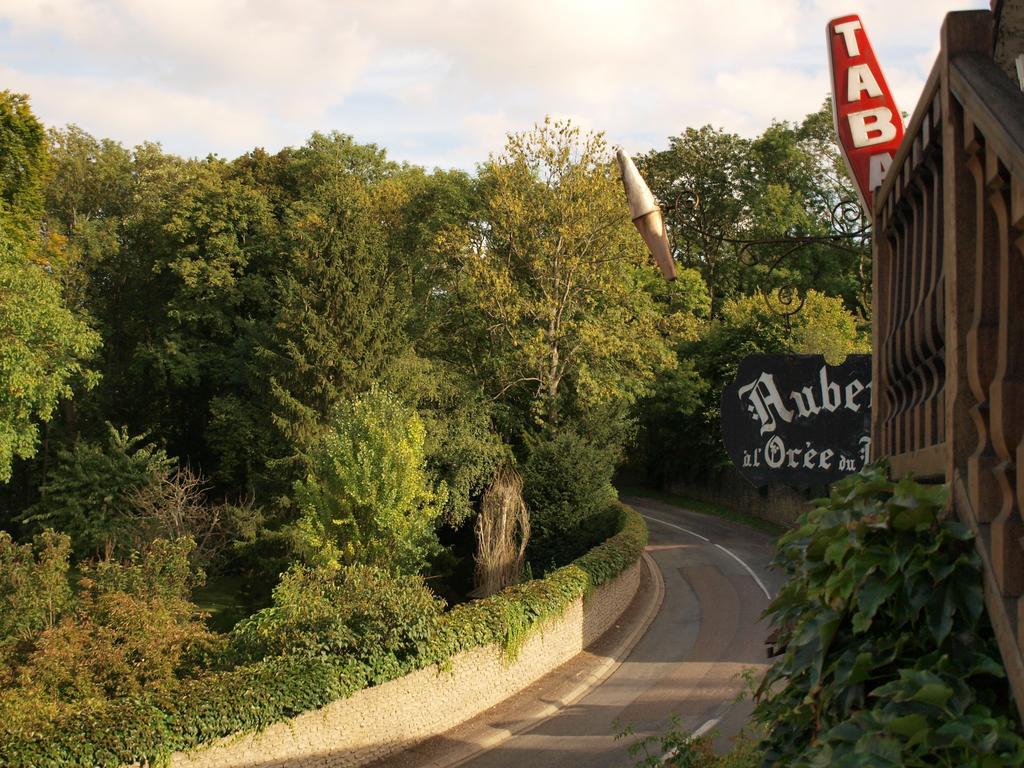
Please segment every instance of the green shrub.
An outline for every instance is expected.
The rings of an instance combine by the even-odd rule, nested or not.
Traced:
[[[640,558],[647,543],[648,531],[645,523],[640,515],[631,509],[617,502],[608,508],[608,512],[616,522],[613,528],[618,533],[575,560],[573,564],[587,575],[588,588],[585,594],[589,593],[589,589],[613,580]]]
[[[528,556],[537,573],[567,563],[610,535],[615,520],[607,514],[616,494],[611,484],[616,454],[567,427],[550,436],[536,439],[529,446],[529,455],[523,467],[524,496],[530,515],[531,535]]]
[[[119,430],[108,424],[108,434],[105,442],[79,441],[70,449],[60,451],[58,461],[41,488],[42,500],[28,509],[21,518],[23,522],[41,527],[53,527],[70,535],[77,560],[100,554],[107,558],[123,549],[123,543],[131,540],[136,518],[133,495],[171,471],[174,463],[163,450],[145,441],[145,436],[130,436],[124,427]]]
[[[1003,766],[1024,764],[1024,742],[1018,734],[998,651],[985,613],[981,565],[968,527],[944,516],[946,488],[887,479],[884,467],[874,466],[833,486],[830,496],[802,517],[797,529],[781,537],[777,562],[789,579],[767,611],[780,629],[781,657],[762,681],[755,717],[766,727],[764,765],[825,766]]]
[[[10,657],[20,644],[29,642],[40,632],[55,625],[72,604],[72,593],[68,580],[70,541],[67,536],[47,530],[35,536],[31,544],[17,545],[6,532],[0,530],[0,686],[4,685],[3,670],[10,670]]]
[[[303,516],[299,526],[300,541],[312,561],[325,564],[354,563],[373,565],[406,574],[419,573],[438,546],[434,525],[441,513],[446,492],[443,486],[435,491],[426,470],[425,429],[418,415],[390,394],[376,389],[338,408],[331,426],[311,448],[311,471],[304,481],[296,482],[295,495]]]
[[[548,617],[560,615],[570,603],[582,596],[587,596],[593,588],[614,579],[639,559],[647,542],[647,529],[643,520],[636,512],[616,503],[610,511],[617,521],[616,534],[569,565],[550,572],[543,578],[512,586],[493,596],[454,607],[446,616],[431,655],[432,661],[444,661],[460,651],[492,643],[500,643],[509,656],[514,656],[529,633]]]
[[[237,656],[245,661],[290,654],[329,655],[352,658],[363,662],[381,678],[397,675],[419,656],[436,631],[444,606],[417,576],[397,576],[377,567],[356,565],[336,567],[324,566],[316,568],[297,566],[287,572],[273,592],[273,605],[240,622],[232,632],[231,640]]]
[[[411,668],[446,663],[459,651],[499,642],[511,653],[544,618],[561,613],[571,602],[620,574],[638,559],[646,543],[646,525],[637,513],[617,505],[618,533],[574,563],[540,579],[477,602],[460,606],[440,617],[436,633],[400,669],[387,658],[383,667],[370,667],[378,660],[371,654],[368,661],[326,653],[318,655],[304,651],[271,657],[227,671],[216,672],[183,681],[171,688],[81,708],[37,725],[31,732],[0,725],[0,765],[12,768],[57,768],[86,765],[113,768],[134,762],[157,761],[170,753],[236,733],[255,730],[343,698],[364,687]],[[315,598],[313,614],[324,607]],[[324,595],[333,588],[324,586]],[[406,633],[421,638],[422,633]]]
[[[664,730],[636,740],[628,746],[627,751],[634,760],[632,768],[756,768],[762,762],[757,739],[744,730],[734,738],[732,745],[727,752],[720,754],[715,751],[716,730],[696,737],[681,728],[678,716],[673,716]],[[616,739],[626,738],[635,734],[631,726],[616,734]]]
[[[58,702],[53,698],[27,694],[19,689],[19,675],[26,660],[35,649],[35,643],[41,634],[55,629],[73,606],[73,596],[68,577],[70,550],[70,541],[66,535],[45,531],[35,537],[31,544],[17,545],[6,532],[0,532],[0,720],[8,729],[17,729],[20,723],[44,722],[58,710]]]
[[[137,763],[157,764],[175,751],[182,750],[232,734],[256,730],[348,696],[367,685],[365,667],[356,661],[331,657],[284,656],[182,682],[172,691],[144,697],[128,697],[96,706],[90,706],[42,724],[29,733],[16,733],[7,728],[0,732],[0,764],[8,768],[76,768],[80,766],[111,768]]]
[[[109,561],[83,567],[75,607],[22,643],[19,655],[6,670],[7,684],[0,693],[0,716],[9,732],[30,733],[45,721],[84,708],[92,708],[113,700],[165,691],[197,668],[203,658],[213,650],[217,639],[207,630],[202,616],[188,597],[199,576],[187,564],[191,541],[186,539],[175,542],[156,541],[148,551],[128,563]]]

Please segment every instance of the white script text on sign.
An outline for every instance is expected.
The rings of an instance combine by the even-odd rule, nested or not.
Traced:
[[[751,355],[741,361],[735,380],[726,385],[722,392],[721,417],[723,444],[741,475],[758,487],[779,482],[799,488],[819,488],[863,467],[870,455],[871,361],[869,355],[850,355],[840,365],[830,365],[819,355],[784,355]]]

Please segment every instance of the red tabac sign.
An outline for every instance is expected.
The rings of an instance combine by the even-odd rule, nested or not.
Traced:
[[[859,16],[849,15],[828,22],[827,35],[832,75],[834,119],[841,149],[851,173],[855,178],[866,212],[871,215],[874,192],[880,187],[903,137],[904,126]]]

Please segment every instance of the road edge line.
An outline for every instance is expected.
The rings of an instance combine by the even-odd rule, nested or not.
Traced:
[[[477,743],[480,748],[456,761],[448,763],[431,763],[439,768],[456,768],[497,747],[509,738],[531,731],[550,719],[563,709],[574,704],[609,677],[625,660],[642,638],[659,613],[665,594],[664,579],[659,568],[646,549],[641,556],[641,561],[647,569],[652,579],[651,595],[642,621],[638,622],[630,633],[610,651],[609,656],[585,677],[583,681],[562,697],[544,706],[527,724],[520,728],[502,729]]]
[[[746,562],[733,552],[727,548],[715,542],[714,546],[731,556],[735,560],[747,571],[764,593],[770,603],[773,599],[769,591],[760,578]]]
[[[635,625],[633,631],[616,646],[607,658],[574,689],[558,700],[559,709],[573,704],[606,679],[620,666],[645,634],[659,612],[664,599],[665,590],[663,575],[652,558],[645,549],[640,558],[652,577],[652,595],[642,621]]]
[[[704,542],[711,543],[709,538],[702,535],[680,525],[662,520],[643,513],[639,513],[644,519],[679,530],[704,541]]]

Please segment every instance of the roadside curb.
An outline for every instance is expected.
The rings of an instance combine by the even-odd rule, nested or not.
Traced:
[[[556,710],[575,703],[594,687],[602,682],[618,668],[643,636],[659,612],[664,596],[664,581],[660,571],[649,553],[645,550],[641,557],[652,579],[652,586],[642,619],[635,625],[632,631],[611,650],[609,656],[574,689],[557,701]],[[524,728],[520,733],[530,729]]]
[[[642,615],[629,632],[612,648],[607,651],[607,657],[586,675],[583,680],[569,691],[546,703],[540,708],[531,712],[529,718],[520,726],[492,729],[484,736],[472,742],[473,751],[449,761],[437,760],[422,764],[422,768],[455,768],[498,746],[511,737],[528,732],[541,725],[563,709],[574,704],[611,675],[621,664],[644,635],[660,610],[665,594],[664,582],[661,572],[646,549],[642,554],[641,559],[651,579],[651,587],[648,591]],[[645,598],[638,593],[634,600]]]

